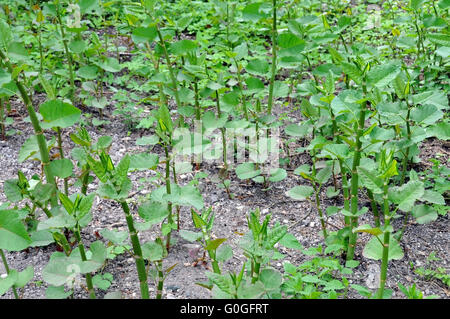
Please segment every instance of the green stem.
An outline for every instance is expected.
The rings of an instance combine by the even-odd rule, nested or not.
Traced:
[[[358,123],[355,123],[356,135],[355,141],[356,145],[354,152],[352,167],[351,190],[351,214],[356,215],[358,211],[358,174],[357,169],[360,163],[362,148],[361,150],[362,145],[361,138],[363,133],[365,120],[365,111],[367,106],[367,102],[361,103],[361,105]],[[351,260],[354,258],[354,254],[357,237],[357,233],[353,233],[352,230],[353,228],[357,227],[358,219],[357,217],[351,217],[350,230],[350,236],[348,248],[347,253],[347,260]],[[365,84],[363,85],[364,94],[366,92]]]
[[[133,218],[130,212],[129,206],[125,201],[121,201],[120,203],[126,217],[126,220],[132,244],[136,266],[140,283],[141,299],[149,299],[149,292],[147,280],[147,274],[144,260],[142,255],[142,251],[138,235],[136,230],[134,226]]]
[[[323,235],[325,240],[327,239],[327,235],[326,224],[324,219],[322,210],[320,206],[319,190],[315,182],[312,182],[315,194],[315,201],[316,207],[318,211],[321,224],[322,228]]]
[[[168,148],[165,144],[164,148],[166,159],[166,172],[165,178],[166,188],[166,192],[169,196],[171,194],[170,167],[170,158]],[[169,213],[168,218],[168,223],[170,226],[173,222],[172,213],[172,204],[170,201],[168,204],[168,209]],[[170,249],[171,233],[171,229],[170,231],[167,235],[166,240],[166,247],[168,251]]]
[[[50,199],[52,207],[57,206],[57,197],[56,195],[57,187],[53,173],[49,170],[50,158],[49,153],[46,141],[36,113],[31,100],[27,93],[25,88],[17,77],[14,81],[18,89],[26,107],[34,130],[39,148],[44,174],[45,174],[47,183],[48,183],[54,186],[52,193],[51,199]],[[13,73],[13,68],[9,60],[5,55],[1,49],[0,51],[0,57],[3,61],[7,68],[9,73]]]
[[[4,105],[3,98],[0,98],[0,126],[1,136],[2,140],[6,140],[6,131],[4,121]]]
[[[83,244],[80,232],[79,224],[78,226],[77,224],[74,234],[77,241],[82,261],[87,261],[84,244]],[[88,289],[89,295],[91,299],[96,299],[96,297],[92,280],[92,277],[90,273],[86,273],[86,282]]]
[[[162,299],[163,290],[164,282],[164,277],[162,261],[158,261],[157,263],[158,279],[157,292],[156,299]]]
[[[406,149],[402,163],[402,167],[401,184],[403,184],[405,180],[407,171],[409,152],[410,148],[409,145]],[[407,129],[407,134],[408,142],[411,141],[411,134],[410,121],[410,117],[411,107],[405,98],[408,108],[407,115],[405,120]]]
[[[63,159],[65,158],[62,143],[61,128],[59,127],[57,127],[57,137],[59,153],[60,154],[60,158]],[[65,195],[69,196],[68,195],[69,191],[68,190],[68,182],[67,178],[64,178],[64,189]]]
[[[0,255],[2,259],[6,272],[9,276],[10,270],[7,261],[6,257],[2,249],[0,249]],[[15,299],[19,299],[19,297],[15,286],[12,287],[12,288],[15,298]]]
[[[62,22],[60,10],[59,5],[59,1],[56,6],[56,10],[57,18],[60,29],[61,34],[64,48],[66,57],[68,61],[69,73],[71,90],[70,88],[70,99],[72,102],[72,104],[75,104],[75,86],[74,82],[73,63],[72,56],[69,51],[64,29]]]
[[[228,170],[227,155],[227,148],[226,131],[224,127],[220,128],[222,137],[223,157],[224,168]],[[218,117],[220,118],[222,114],[221,111],[220,107],[219,94],[217,90],[216,91],[216,104]]]
[[[367,189],[367,193],[370,200],[372,210],[376,227],[380,227],[380,220],[379,213],[376,201],[375,201],[373,193],[371,190]]]
[[[388,197],[388,189],[387,180],[384,183],[384,192],[383,196],[384,200],[383,211],[385,218],[385,225],[383,244],[382,261],[380,273],[380,285],[379,289],[377,293],[377,298],[382,300],[386,281],[389,256],[390,232],[388,231],[390,224],[389,208]]]
[[[271,77],[269,87],[268,108],[268,115],[272,114],[273,98],[273,91],[276,72],[276,68],[277,50],[276,45],[277,47],[277,20],[276,11],[277,1],[273,0],[273,17],[272,38],[272,58]]]
[[[156,24],[156,28],[157,32],[160,42],[160,44],[163,50],[164,56],[166,60],[167,65],[169,72],[170,77],[172,82],[173,90],[177,106],[177,108],[181,107],[181,102],[179,97],[177,80],[174,74],[172,66],[168,52],[166,47],[165,42],[160,31],[158,24]]]

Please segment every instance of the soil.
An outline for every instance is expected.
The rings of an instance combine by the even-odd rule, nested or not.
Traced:
[[[308,202],[291,200],[284,192],[297,185],[305,184],[304,180],[293,174],[293,169],[310,161],[309,155],[299,154],[291,157],[291,166],[288,170],[288,177],[281,182],[273,183],[269,190],[264,190],[260,184],[242,182],[232,172],[230,191],[236,196],[230,200],[226,191],[217,185],[219,167],[208,163],[202,163],[200,171],[207,173],[208,177],[198,182],[206,207],[211,207],[216,215],[212,235],[217,238],[227,238],[227,243],[233,247],[233,258],[224,264],[224,271],[239,271],[245,259],[238,243],[244,233],[248,231],[246,217],[251,210],[260,208],[263,214],[272,213],[271,225],[277,222],[290,226],[289,230],[305,248],[318,246],[323,243],[321,228],[316,208]],[[427,296],[432,295],[447,299],[450,295],[449,288],[438,279],[419,276],[415,271],[419,266],[434,269],[441,267],[448,273],[449,269],[449,221],[448,214],[429,224],[421,225],[410,220],[400,243],[406,255],[402,259],[390,261],[386,286],[394,291],[392,298],[406,298],[398,289],[399,282],[408,288],[414,284]],[[165,268],[176,265],[165,280],[164,299],[207,299],[212,297],[210,291],[195,283],[208,280],[204,272],[210,270],[210,263],[196,262],[203,255],[200,245],[187,242],[175,231],[173,236],[177,241],[164,261]],[[17,132],[5,141],[0,140],[0,190],[6,180],[16,177],[20,169],[28,178],[41,171],[38,162],[29,160],[19,163],[17,157],[22,144],[33,133],[31,125],[18,115],[10,127]],[[6,253],[10,268],[21,270],[32,264],[36,276],[20,293],[23,298],[44,299],[47,285],[42,278],[42,271],[57,248],[54,243],[45,247],[30,248],[25,251]],[[113,116],[105,109],[104,114],[111,122],[100,127],[86,126],[94,142],[99,136],[108,135],[114,139],[110,153],[115,164],[127,153],[141,152],[147,150],[135,144],[136,139],[151,133],[140,130],[129,131],[122,116]],[[127,230],[125,217],[119,205],[109,200],[97,198],[94,205],[92,222],[81,231],[86,246],[98,239],[96,232],[104,228],[115,230]],[[102,272],[112,274],[114,279],[108,292],[119,291],[123,298],[140,298],[139,285],[134,261],[130,254],[124,253],[107,262]],[[370,287],[372,291],[377,291],[380,262],[362,257],[362,249],[369,236],[359,235],[355,257],[360,263],[348,277],[350,283]],[[152,171],[129,174],[133,184],[131,203],[133,215],[136,221],[140,220],[136,210],[139,204],[152,191],[153,185],[138,182],[142,178],[154,176]],[[430,139],[421,146],[422,162],[440,152],[448,159],[448,146],[441,141]],[[297,265],[310,258],[297,251],[279,246],[280,252],[285,255],[285,260]],[[194,230],[189,209],[181,208],[181,229]],[[139,233],[142,243],[160,235],[158,226]],[[74,145],[69,136],[71,130],[66,130],[62,136],[67,154]],[[329,218],[329,229],[343,227],[342,219],[334,215]],[[342,204],[321,194],[322,207]],[[180,175],[179,184],[187,184],[197,171]],[[88,298],[87,292],[81,288],[76,288],[74,298]],[[27,114],[19,101],[13,101],[13,108],[17,108],[17,114]],[[355,290],[350,289],[348,297],[352,299],[362,298]],[[402,227],[403,217],[394,221],[394,230]],[[359,223],[372,223],[371,218],[366,213]],[[428,263],[427,258],[433,251],[438,259]],[[282,270],[282,261],[275,261],[272,266]],[[15,298],[10,290],[1,299]],[[155,297],[155,286],[150,282],[151,296]],[[102,298],[106,293],[97,289],[97,298]],[[0,204],[6,201],[5,195],[0,191]],[[97,184],[90,185],[89,191],[95,191]],[[5,274],[5,269],[1,263],[0,274]],[[157,147],[151,152],[162,153]],[[47,138],[54,133],[47,131]],[[285,111],[277,108],[277,114]],[[363,205],[370,207],[367,200]],[[298,113],[289,116],[300,117]]]

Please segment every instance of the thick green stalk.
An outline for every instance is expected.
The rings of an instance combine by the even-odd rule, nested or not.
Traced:
[[[125,201],[121,201],[120,203],[126,217],[126,220],[132,244],[136,266],[140,283],[141,299],[149,299],[149,292],[147,280],[147,273],[144,260],[142,255],[142,251],[138,235],[136,230],[134,226],[134,222],[128,205]]]
[[[9,268],[6,257],[2,249],[0,249],[0,255],[2,259],[7,275],[8,274],[10,273],[10,269]],[[19,297],[15,286],[12,287],[12,288],[14,295],[16,299],[19,299]]]
[[[382,257],[382,261],[380,275],[380,285],[379,289],[377,293],[377,298],[382,300],[386,281],[389,257],[390,231],[388,231],[390,224],[390,219],[388,197],[388,182],[386,179],[384,182],[384,191],[383,198],[384,200],[383,211],[385,223],[384,228],[383,250]]]
[[[323,233],[324,239],[325,240],[327,239],[327,235],[326,224],[324,219],[322,210],[320,206],[319,190],[317,186],[315,181],[312,181],[313,189],[314,187],[315,197],[315,204],[318,211]]]
[[[277,43],[277,22],[276,9],[277,1],[273,0],[273,15],[272,38],[272,58],[271,77],[269,86],[268,109],[268,115],[272,114],[273,98],[273,94],[274,84],[276,72],[277,48],[276,49]]]
[[[208,254],[211,260],[211,262],[214,273],[221,274],[221,273],[218,261],[216,259],[216,251],[212,249],[210,250],[208,250]],[[210,237],[208,233],[205,225],[202,225],[201,229],[205,243],[205,245],[208,245],[210,240]]]
[[[78,243],[80,254],[82,261],[87,261],[84,244],[83,244],[80,232],[79,226],[77,224],[74,234]],[[88,289],[89,295],[91,299],[96,299],[96,297],[92,280],[92,277],[90,273],[86,273],[86,282]]]
[[[408,146],[406,149],[402,163],[402,165],[401,186],[404,182],[406,177],[407,168],[408,164],[409,151],[410,147]],[[408,143],[411,139],[410,117],[411,108],[408,102],[406,101],[408,108],[407,114],[405,122],[406,122],[407,133]],[[404,99],[407,100],[407,99],[408,98]]]
[[[162,299],[163,290],[164,282],[163,264],[162,261],[158,261],[157,264],[158,278],[157,291],[156,295],[156,299]]]
[[[165,144],[164,148],[166,159],[166,172],[165,178],[166,188],[166,192],[169,196],[171,194],[170,173],[170,158],[168,148]],[[168,212],[169,210],[168,221],[169,225],[173,224],[172,211],[172,204],[170,201],[168,204]],[[171,231],[167,234],[166,241],[166,247],[168,251],[170,248],[171,235]]]
[[[156,26],[157,33],[160,41],[160,44],[162,48],[169,72],[170,77],[172,82],[173,90],[177,106],[177,108],[181,107],[181,102],[179,97],[177,80],[173,71],[170,58],[166,47],[165,42],[160,31],[158,24]]]
[[[1,136],[2,140],[6,140],[5,128],[4,119],[4,105],[3,98],[0,98],[0,126]]]
[[[61,128],[59,127],[57,127],[57,135],[58,147],[61,160],[65,158],[62,143]],[[68,187],[68,182],[67,178],[64,178],[64,189],[65,195],[69,196],[67,195],[69,194]]]
[[[376,201],[375,201],[373,193],[371,190],[367,189],[367,193],[370,200],[372,211],[372,212],[374,216],[375,225],[376,227],[380,227],[380,220],[379,213]]]
[[[201,120],[201,111],[199,101],[199,95],[198,84],[198,80],[196,77],[194,80],[194,88],[195,104],[195,108],[196,120],[199,121]]]
[[[352,167],[351,188],[351,212],[354,216],[358,211],[358,176],[357,167],[359,166],[361,157],[362,149],[362,143],[360,139],[363,133],[365,120],[365,113],[366,107],[367,102],[361,104],[361,106],[358,123],[355,123],[356,135],[355,142],[356,146],[354,152]],[[352,232],[353,228],[357,227],[358,219],[357,217],[351,217],[350,230],[350,238],[347,253],[347,260],[352,260],[354,256],[357,234]],[[364,92],[366,91],[364,86]]]
[[[64,29],[62,22],[60,10],[59,5],[59,3],[57,3],[56,8],[56,10],[58,22],[60,29],[61,34],[64,48],[66,57],[68,61],[69,72],[70,84],[70,99],[72,102],[72,104],[74,104],[75,92],[74,75],[73,68],[73,63],[72,56],[69,51]]]
[[[58,205],[56,193],[57,187],[53,173],[49,170],[50,158],[49,153],[46,141],[36,113],[32,104],[31,98],[28,95],[25,88],[19,80],[20,79],[16,78],[15,83],[18,89],[26,107],[34,130],[39,148],[44,174],[45,174],[47,183],[53,185],[54,187],[50,201],[53,208]],[[7,68],[9,73],[13,73],[13,68],[9,60],[5,55],[1,49],[0,51],[0,57],[3,61]]]
[[[220,128],[222,137],[223,157],[224,168],[227,170],[228,170],[227,156],[227,148],[226,131],[224,127]],[[220,106],[219,95],[218,91],[216,89],[216,104],[218,117],[220,118],[222,113],[221,112]]]

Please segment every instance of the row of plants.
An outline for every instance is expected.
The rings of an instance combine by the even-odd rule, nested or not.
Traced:
[[[163,298],[164,279],[177,267],[164,262],[174,244],[173,232],[178,232],[185,240],[201,242],[211,262],[212,271],[207,273],[208,281],[200,284],[218,298],[346,298],[351,287],[365,297],[388,298],[393,291],[385,288],[390,261],[403,258],[401,239],[411,217],[421,224],[447,217],[448,169],[435,161],[432,178],[420,171],[420,146],[429,139],[448,140],[448,68],[449,64],[448,1],[383,1],[381,10],[386,19],[370,23],[366,5],[331,1],[182,1],[170,2],[151,0],[134,1],[56,0],[47,2],[2,0],[0,18],[0,124],[3,139],[15,132],[6,129],[13,124],[11,104],[21,98],[34,131],[19,150],[18,161],[39,160],[42,171],[28,177],[20,170],[15,179],[5,180],[3,190],[8,201],[0,205],[0,252],[8,277],[0,279],[0,296],[12,288],[14,295],[35,276],[32,265],[21,272],[8,268],[6,253],[57,243],[62,251],[54,252],[42,273],[48,298],[64,298],[74,294],[76,275],[83,275],[89,298],[97,298],[98,290],[109,286],[111,276],[102,274],[105,263],[125,251],[134,257],[142,299],[150,298],[149,278],[156,284],[155,298]],[[229,186],[237,178],[270,190],[272,185],[289,177],[292,159],[306,153],[311,161],[293,169],[293,174],[301,177],[302,183],[286,191],[286,196],[295,200],[308,200],[316,208],[324,245],[305,249],[284,225],[272,224],[270,214],[262,217],[258,209],[247,214],[248,232],[239,243],[246,259],[239,271],[225,273],[223,265],[234,253],[226,238],[213,237],[215,212],[206,206],[196,183],[206,175],[199,171],[187,185],[180,182],[178,176],[209,160],[218,162],[220,181],[230,199],[234,198]],[[113,139],[106,135],[93,141],[86,127],[91,125],[100,127],[109,121],[108,111],[127,119],[131,128],[144,134],[135,142],[147,151],[127,155],[115,162],[109,154]],[[128,232],[118,232],[104,228],[100,233],[106,241],[85,242],[80,234],[93,218],[93,204],[96,196],[116,202],[123,210]],[[363,247],[363,257],[380,261],[380,287],[375,293],[346,279],[360,262],[354,258],[360,232],[373,236]],[[131,173],[152,170],[155,177],[141,184],[152,192],[140,202],[137,211],[142,222],[135,221],[131,207]],[[283,259],[277,244],[310,256],[301,266],[285,262],[282,269],[273,268],[272,261]],[[180,228],[180,214],[188,208],[197,232]],[[327,227],[329,218],[342,219],[344,227],[334,232]],[[151,230],[159,234],[155,240],[142,243],[139,233]],[[325,207],[321,200],[323,192],[340,204]],[[413,288],[400,288],[408,297],[421,295]],[[403,228],[393,229],[393,220],[403,217]],[[370,224],[360,224],[363,215],[373,215]],[[269,154],[274,153],[279,165],[271,165]],[[76,146],[68,150],[63,147],[70,142]],[[37,97],[45,99],[36,106]],[[70,141],[62,140],[69,133]],[[300,113],[301,119],[290,115]]]

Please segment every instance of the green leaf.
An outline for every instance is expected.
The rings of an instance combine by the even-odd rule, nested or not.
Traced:
[[[23,288],[29,281],[33,279],[34,275],[34,268],[30,265],[25,269],[17,274],[17,278],[14,285],[18,288]],[[1,292],[0,294],[1,296]]]
[[[266,60],[258,59],[254,59],[250,61],[249,61],[246,67],[247,72],[248,72],[255,75],[264,76],[268,75],[269,71],[269,65]]]
[[[439,205],[445,205],[445,200],[443,196],[439,193],[435,191],[429,190],[425,190],[423,196],[419,199],[422,201],[427,201],[427,202]]]
[[[271,268],[266,268],[261,271],[259,276],[259,280],[263,283],[266,290],[277,289],[281,286],[282,280],[282,276],[280,272],[275,269]]]
[[[450,47],[450,35],[442,33],[427,33],[426,37],[433,43],[436,44],[448,47]]]
[[[285,169],[279,168],[275,168],[270,171],[270,175],[269,180],[271,182],[277,182],[281,181],[287,177],[287,173]]]
[[[111,57],[107,57],[105,60],[97,64],[99,67],[108,72],[116,73],[117,72],[121,71],[123,68],[124,67],[120,65],[119,61],[115,58]]]
[[[82,40],[74,40],[70,42],[68,48],[69,46],[70,51],[74,53],[79,54],[85,51],[87,47],[86,43]]]
[[[12,79],[11,76],[11,74],[6,72],[5,70],[1,69],[0,70],[0,87],[4,84],[10,83]]]
[[[141,43],[146,42],[151,43],[156,39],[157,35],[157,30],[155,26],[153,27],[139,27],[134,29],[131,36],[133,41],[136,43]]]
[[[426,224],[434,221],[438,218],[438,214],[437,213],[431,206],[421,204],[423,205],[416,205],[412,210],[412,214],[416,219],[416,221],[420,224]]]
[[[22,222],[19,218],[17,210],[0,210],[0,249],[4,249],[10,251],[18,251],[22,250],[26,248],[31,244],[31,240]]]
[[[202,237],[202,233],[200,232],[195,232],[183,229],[179,231],[179,233],[182,238],[190,242],[194,242],[200,240]]]
[[[14,284],[17,279],[17,272],[11,270],[7,277],[5,278],[0,278],[0,296],[1,296],[7,292]]]
[[[444,113],[435,106],[433,105],[425,104],[427,105],[420,106],[413,109],[410,116],[412,120],[418,123],[429,125],[433,124],[439,120],[443,117]]]
[[[233,255],[233,251],[230,245],[226,244],[223,244],[218,247],[216,251],[216,260],[220,262],[224,262],[230,259]]]
[[[136,145],[144,146],[149,145],[154,145],[158,143],[159,141],[159,137],[156,135],[151,135],[149,136],[144,136],[136,140]]]
[[[166,200],[171,202],[176,205],[185,206],[192,206],[199,210],[203,208],[204,204],[203,199],[201,194],[197,188],[191,185],[181,186],[173,185],[176,186],[171,189],[172,193],[170,194],[166,194],[162,197]]]
[[[65,299],[71,295],[72,293],[72,291],[70,290],[66,292],[65,293],[64,286],[65,285],[63,285],[55,287],[56,286],[49,286],[46,290],[45,295],[47,299]]]
[[[157,202],[151,201],[147,201],[138,208],[138,212],[140,217],[142,218],[146,221],[151,223],[152,224],[156,224],[161,222],[168,216],[169,212],[166,204],[164,204]]]
[[[368,242],[364,248],[363,255],[367,258],[375,260],[381,260],[383,255],[383,247],[379,240],[383,241],[383,237],[379,236],[378,235],[378,239],[374,237]],[[390,234],[390,240],[389,247],[388,260],[399,260],[403,258],[404,254],[398,242],[392,234]]]
[[[4,193],[9,201],[14,202],[18,202],[22,200],[23,198],[22,190],[21,189],[18,185],[18,179],[12,179],[4,182],[3,189]]]
[[[130,155],[130,164],[129,169],[130,171],[141,170],[155,169],[158,165],[159,159],[158,155],[154,154],[144,153],[140,153],[136,154]]]
[[[362,80],[362,73],[356,65],[350,63],[344,62],[342,62],[341,65],[343,72],[349,76],[356,84],[361,84]]]
[[[105,229],[100,230],[100,235],[114,244],[119,246],[124,244],[124,241],[128,238],[128,234],[126,231],[122,231],[110,230],[105,228]]]
[[[98,75],[98,67],[96,66],[91,66],[87,65],[89,66],[83,66],[78,69],[76,73],[79,77],[84,78],[82,79],[92,80],[96,79]]]
[[[300,200],[304,200],[311,197],[312,194],[313,196],[314,190],[312,187],[308,186],[296,186],[288,191],[287,194],[290,197],[294,199]]]
[[[380,228],[376,227],[373,227],[368,224],[367,224],[354,228],[353,230],[354,234],[356,232],[362,232],[371,234],[375,236],[377,236],[383,234],[383,232]]]
[[[70,228],[74,227],[75,226],[77,222],[74,217],[70,215],[64,210],[62,210],[59,215],[52,217],[42,221],[38,224],[37,229],[38,231],[43,230],[49,229]]]
[[[159,244],[155,242],[147,242],[142,245],[142,252],[143,258],[144,258],[150,261],[158,261],[163,259],[164,257],[164,252],[163,247]]]
[[[194,51],[197,49],[197,45],[194,41],[185,39],[178,41],[171,44],[169,49],[173,54],[178,55],[184,55]]]
[[[205,250],[209,251],[210,250],[216,250],[221,244],[227,240],[226,238],[216,238],[218,239],[210,240],[208,243],[205,247]]]
[[[1,49],[3,50],[8,48],[9,43],[11,43],[12,39],[12,33],[9,25],[3,18],[1,19],[0,20],[0,44],[2,47]]]
[[[53,160],[50,164],[49,166],[50,170],[53,174],[54,175],[61,178],[66,178],[71,176],[73,172],[73,165],[70,159],[65,158],[63,159]]]
[[[46,246],[54,242],[55,242],[54,238],[51,231],[47,230],[39,230],[41,231],[36,231],[32,233],[31,234],[31,238],[32,242],[29,247],[37,247]]]
[[[42,124],[42,129],[50,128],[54,127],[67,128],[73,125],[79,121],[81,117],[81,112],[79,109],[68,103],[63,102],[59,100],[50,100],[40,105],[40,113],[42,116],[44,121]]]
[[[260,174],[260,170],[255,168],[255,167],[254,163],[250,163],[246,162],[247,163],[242,163],[237,166],[235,171],[238,178],[243,180],[253,178],[259,175]]]
[[[310,128],[309,125],[303,124],[300,125],[296,124],[290,124],[285,127],[285,133],[288,135],[296,137],[303,137],[307,134],[308,134]]]
[[[369,170],[363,167],[359,166],[357,169],[363,185],[364,186],[370,190],[375,194],[382,194],[383,192],[383,180],[379,177]]]
[[[368,84],[375,86],[379,88],[382,88],[391,83],[397,76],[401,71],[401,67],[400,63],[396,61],[391,61],[393,62],[386,63],[375,67],[368,72],[367,77]]]
[[[409,181],[408,183],[403,185],[399,187],[392,187],[389,192],[389,198],[393,203],[397,204],[399,209],[405,212],[411,211],[415,204],[416,200],[420,199],[424,193],[424,187],[422,182],[418,181]]]

